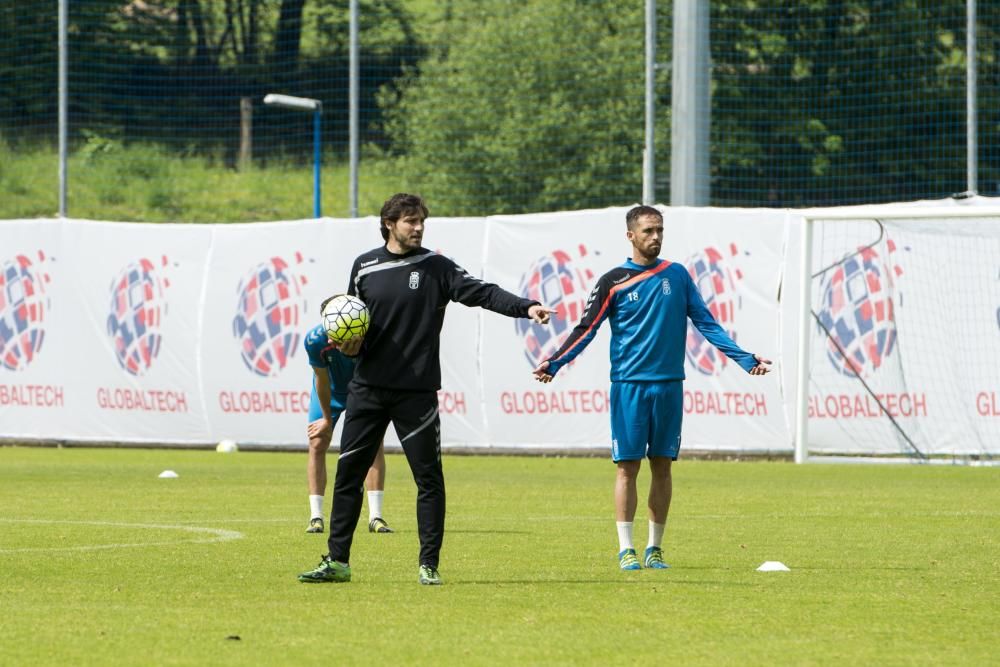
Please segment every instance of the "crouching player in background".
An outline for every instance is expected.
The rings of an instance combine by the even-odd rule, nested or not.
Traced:
[[[659,259],[664,230],[662,214],[651,206],[636,206],[626,213],[627,238],[632,244],[632,258],[602,276],[591,293],[584,315],[560,349],[550,358],[542,362],[532,371],[538,381],[547,383],[588,345],[605,319],[610,320],[611,391],[610,396],[612,460],[618,465],[615,489],[616,518],[619,541],[619,565],[622,570],[642,569],[632,542],[632,527],[637,504],[636,481],[643,456],[650,458],[651,480],[648,499],[649,539],[643,560],[647,568],[666,569],[661,546],[672,494],[671,464],[679,454],[683,408],[684,355],[688,317],[707,340],[752,375],[764,375],[772,362],[740,349],[713,317],[684,265]]]
[[[361,338],[338,344],[329,339],[321,323],[307,333],[304,344],[310,365],[314,372],[308,420],[309,455],[307,469],[309,491],[310,519],[306,533],[324,533],[324,495],[327,482],[326,455],[332,440],[333,429],[346,405],[349,383],[354,374],[355,358],[361,343]],[[380,444],[375,460],[368,471],[365,481],[369,508],[369,531],[375,533],[393,533],[382,516],[385,470],[384,447]],[[321,303],[320,313],[332,298]]]

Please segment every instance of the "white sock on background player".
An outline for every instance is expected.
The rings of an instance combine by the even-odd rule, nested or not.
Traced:
[[[384,491],[367,491],[369,514],[369,521],[370,521],[376,518],[382,518],[382,508]]]
[[[322,495],[309,495],[310,510],[311,514],[310,518],[323,518],[324,496]]]

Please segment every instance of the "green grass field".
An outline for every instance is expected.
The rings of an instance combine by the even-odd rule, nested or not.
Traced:
[[[682,461],[675,466],[675,496],[665,547],[672,570],[624,573],[617,570],[611,487],[614,467],[605,459],[445,456],[449,506],[440,589],[418,586],[413,482],[401,455],[389,455],[385,514],[398,532],[392,535],[357,534],[352,559],[355,580],[348,584],[300,585],[294,575],[314,566],[325,549],[325,536],[306,535],[305,454],[248,452],[0,447],[0,663],[5,665],[446,664],[920,664],[995,664],[1000,589],[1000,470],[994,468],[834,465],[795,466],[789,463]],[[792,572],[763,574],[754,570],[765,560],[783,561]],[[640,508],[636,540],[644,545],[646,516]],[[164,469],[176,470],[179,479],[158,479]]]

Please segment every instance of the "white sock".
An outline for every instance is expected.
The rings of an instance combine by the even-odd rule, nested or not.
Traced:
[[[648,547],[655,547],[659,548],[661,545],[666,523],[655,523],[650,520],[649,523],[649,536]]]
[[[322,518],[324,514],[323,510],[324,506],[324,495],[309,495],[309,501],[311,514],[311,518]]]
[[[369,514],[369,521],[370,521],[376,518],[382,518],[382,507],[384,491],[367,491]]]
[[[620,522],[616,522],[620,551],[633,548],[632,536],[633,522]]]

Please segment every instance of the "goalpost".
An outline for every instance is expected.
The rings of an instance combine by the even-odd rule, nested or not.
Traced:
[[[990,464],[1000,463],[1000,206],[922,206],[906,205],[805,212],[799,246],[799,270],[797,398],[795,422],[795,461],[844,460]]]

